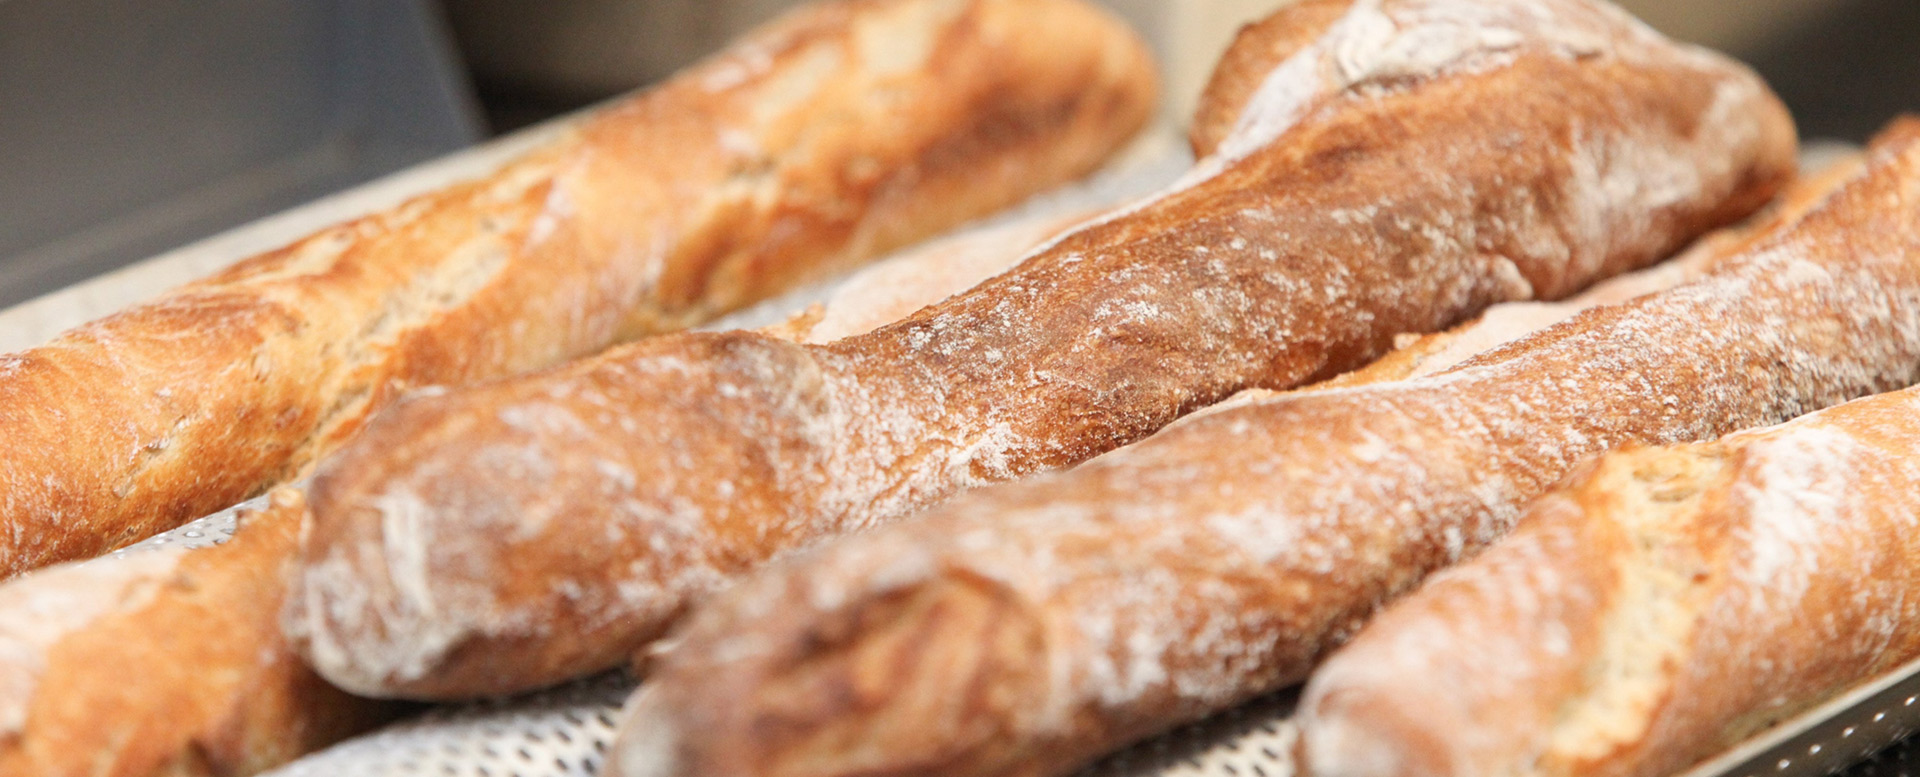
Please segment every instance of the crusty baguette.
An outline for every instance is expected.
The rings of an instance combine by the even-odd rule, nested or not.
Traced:
[[[1661,777],[1676,772],[1920,653],[1920,409],[1920,388],[1865,398],[1776,427],[1738,433],[1715,442],[1615,452],[1594,461],[1528,508],[1514,533],[1468,563],[1434,576],[1416,593],[1388,608],[1313,674],[1301,707],[1302,759],[1315,777],[1443,777],[1450,775]],[[1881,207],[1899,212],[1889,229],[1920,232],[1920,181],[1909,177],[1904,187],[1881,189]]]
[[[1504,299],[1562,297],[1599,278],[1643,265],[1764,203],[1792,169],[1792,126],[1775,98],[1744,68],[1702,51],[1674,46],[1608,8],[1563,0],[1546,17],[1482,12],[1514,5],[1448,2],[1441,21],[1365,27],[1369,50],[1354,60],[1340,38],[1278,64],[1218,149],[1170,191],[1075,230],[993,280],[871,334],[813,347],[745,333],[663,337],[544,374],[398,403],[315,476],[313,514],[287,622],[303,652],[329,679],[360,692],[430,698],[490,694],[537,686],[616,664],[671,623],[687,599],[796,546],[905,515],[967,487],[1069,465],[1146,435],[1182,414],[1249,387],[1288,387],[1355,367],[1385,352],[1399,332],[1435,331]],[[1353,17],[1386,20],[1370,0]],[[1483,35],[1481,17],[1509,25]]]
[[[1441,333],[1405,336],[1392,353],[1362,368],[1316,384],[1309,389],[1337,388],[1421,377],[1447,370],[1478,354],[1564,320],[1590,308],[1619,303],[1677,286],[1710,272],[1718,261],[1737,256],[1760,240],[1776,234],[1824,202],[1833,191],[1859,174],[1865,163],[1864,155],[1844,152],[1825,160],[1816,160],[1817,169],[1788,185],[1774,202],[1747,222],[1711,233],[1673,259],[1652,267],[1605,280],[1573,297],[1557,302],[1525,301],[1496,305],[1474,321]],[[1239,403],[1274,396],[1274,392],[1255,389],[1205,410],[1210,413]]]
[[[343,695],[308,670],[283,636],[277,619],[284,601],[284,570],[294,557],[305,498],[298,489],[276,490],[271,507],[244,513],[234,540],[221,548],[150,553],[47,568],[0,585],[0,775],[86,775],[102,777],[156,777],[161,774],[230,777],[255,773],[384,721],[403,706]],[[809,316],[783,326],[798,337],[828,327],[852,335],[897,319],[902,305],[932,302],[971,286],[975,276],[1005,268],[1078,216],[1046,213],[988,228],[971,230],[895,255],[853,276]],[[138,671],[100,671],[113,666],[139,667]]]
[[[0,585],[0,774],[42,777],[237,777],[261,771],[390,719],[405,706],[352,697],[328,685],[298,660],[276,628],[286,563],[297,544],[298,502],[243,517],[236,538],[221,547],[189,551],[175,549],[52,567]]]
[[[1282,62],[1313,45],[1347,12],[1353,0],[1299,0],[1283,14],[1277,13],[1243,26],[1216,66],[1195,108],[1195,115],[1189,129],[1189,139],[1196,158],[1211,155],[1235,130],[1247,105],[1255,99],[1275,63]]]
[[[1714,443],[1623,451],[1603,457],[1530,507],[1514,534],[1472,561],[1437,575],[1416,593],[1388,608],[1315,673],[1302,708],[1303,758],[1317,777],[1488,775],[1603,775],[1663,777],[1730,747],[1753,733],[1920,653],[1920,482],[1920,389],[1866,398],[1780,426],[1737,434]]]
[[[296,476],[359,429],[370,415],[408,387],[470,382],[552,364],[640,334],[677,329],[993,210],[1090,170],[1144,123],[1154,103],[1154,75],[1144,47],[1122,24],[1079,0],[827,0],[792,14],[657,88],[603,110],[493,175],[336,227],[0,362],[0,577],[51,562],[91,555],[229,505]]]
[[[1920,121],[1888,132],[1862,172],[1797,222],[1713,265],[1712,274],[1673,290],[1590,311],[1429,378],[1290,395],[1183,422],[1136,445],[1064,473],[972,493],[904,524],[869,531],[779,562],[698,604],[632,704],[613,757],[620,775],[807,777],[1054,775],[1130,741],[1297,682],[1381,604],[1502,535],[1524,506],[1588,455],[1618,446],[1706,439],[1920,380],[1920,231],[1913,228],[1920,189]],[[1379,698],[1420,716],[1425,710],[1382,685]]]
[[[1692,250],[1655,266],[1611,278],[1571,298],[1554,302],[1518,301],[1494,305],[1473,320],[1445,331],[1421,335],[1408,334],[1396,339],[1394,350],[1365,366],[1310,385],[1288,391],[1250,389],[1183,417],[1177,424],[1290,394],[1362,386],[1412,379],[1443,372],[1479,354],[1547,328],[1588,309],[1671,288],[1701,276],[1712,253]],[[1730,228],[1710,235],[1716,239],[1734,230]]]
[[[1514,534],[1471,562],[1437,576],[1416,594],[1392,606],[1320,670],[1310,685],[1307,751],[1320,774],[1662,775],[1672,773],[1840,690],[1920,653],[1920,581],[1911,562],[1916,553],[1919,429],[1920,391],[1908,390],[1861,400],[1777,427],[1737,434],[1714,443],[1623,451],[1601,458],[1530,508]]]

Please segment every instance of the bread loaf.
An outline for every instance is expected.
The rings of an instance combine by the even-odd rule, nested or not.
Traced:
[[[1865,165],[1865,156],[1855,153],[1839,153],[1824,161],[1815,160],[1818,169],[1791,182],[1768,207],[1743,223],[1711,233],[1674,258],[1651,267],[1602,281],[1572,298],[1554,302],[1525,301],[1499,304],[1474,321],[1441,333],[1405,336],[1392,353],[1362,368],[1313,385],[1310,389],[1339,388],[1420,377],[1442,372],[1484,352],[1567,319],[1590,308],[1621,303],[1694,280],[1713,270],[1719,262],[1738,255],[1763,239],[1774,236],[1823,203],[1833,191],[1859,174]],[[1251,401],[1276,396],[1276,392],[1251,390],[1201,412],[1214,412]]]
[[[1749,72],[1714,55],[1673,46],[1606,7],[1555,1],[1551,15],[1517,14],[1513,3],[1368,3],[1308,51],[1276,63],[1219,147],[1171,190],[1070,233],[995,279],[870,334],[812,347],[746,333],[667,336],[542,374],[398,403],[317,474],[288,625],[304,653],[329,679],[360,692],[441,699],[532,688],[616,664],[671,623],[687,600],[776,555],[839,533],[895,519],[968,487],[1066,466],[1139,438],[1186,412],[1250,387],[1284,388],[1351,369],[1385,352],[1398,333],[1440,330],[1500,300],[1562,297],[1599,278],[1643,265],[1764,203],[1792,168],[1792,129],[1780,105]]]
[[[1530,507],[1513,535],[1463,566],[1434,576],[1419,592],[1390,607],[1314,675],[1303,710],[1304,758],[1321,777],[1372,775],[1673,775],[1760,730],[1920,654],[1920,579],[1911,560],[1920,554],[1920,514],[1917,510],[1920,390],[1907,390],[1860,400],[1781,426],[1688,446],[1629,450],[1602,457]]]
[[[243,516],[236,537],[225,546],[191,551],[172,549],[50,568],[0,585],[0,774],[45,777],[237,777],[253,774],[393,718],[404,706],[348,696],[314,675],[287,646],[276,627],[285,565],[296,545],[300,506],[282,501],[265,513]]]
[[[122,313],[68,332],[45,346],[0,359],[0,577],[56,561],[92,555],[224,507],[296,477],[356,432],[371,414],[410,387],[471,382],[552,364],[634,336],[680,328],[993,210],[1088,171],[1143,124],[1155,102],[1152,65],[1141,43],[1118,22],[1080,0],[826,0],[789,15],[659,87],[599,111],[499,172],[333,228]]]
[[[258,772],[389,719],[406,705],[348,696],[322,681],[295,654],[279,628],[286,566],[292,561],[305,505],[301,490],[276,490],[272,507],[243,513],[234,541],[220,548],[145,553],[49,568],[0,585],[0,774],[237,777]],[[801,334],[830,329],[856,334],[891,319],[900,306],[936,301],[971,284],[971,277],[1006,268],[1072,216],[1045,212],[985,229],[970,230],[893,256],[852,276],[832,297],[783,329]],[[129,671],[105,671],[102,667],[140,667]]]
[[[1920,188],[1920,123],[1888,134],[1862,172],[1798,221],[1715,263],[1708,276],[1665,292],[1593,310],[1428,378],[1288,395],[1182,422],[1140,443],[1067,472],[972,493],[902,524],[856,535],[773,564],[698,604],[632,703],[613,756],[616,774],[635,776],[1058,775],[1121,745],[1303,680],[1318,658],[1347,638],[1377,607],[1412,588],[1425,574],[1467,557],[1508,531],[1524,505],[1590,455],[1620,446],[1703,440],[1920,380],[1920,230],[1911,229]],[[1389,682],[1371,686],[1373,703],[1346,716],[1359,722],[1393,704],[1412,722],[1427,710]],[[1470,709],[1424,731],[1419,742],[1472,734]],[[1489,729],[1530,737],[1525,710],[1485,721]],[[1341,756],[1359,765],[1378,749],[1360,739]],[[1505,774],[1475,763],[1457,774]],[[1424,632],[1397,644],[1424,651]],[[1427,774],[1418,763],[1396,774]]]
[[[1715,442],[1621,451],[1600,457],[1529,507],[1513,534],[1470,562],[1435,576],[1416,593],[1385,610],[1313,675],[1301,708],[1303,759],[1315,777],[1490,775],[1593,775],[1655,777],[1677,773],[1775,723],[1920,654],[1920,508],[1920,388],[1859,400],[1776,427],[1738,433]],[[1882,211],[1874,226],[1899,235],[1890,239],[1861,235],[1826,250],[1889,251],[1892,240],[1914,245],[1920,221],[1920,150],[1906,148],[1908,176],[1855,194],[1857,206]],[[1920,139],[1920,122],[1904,130]],[[1920,263],[1910,247],[1900,255]]]

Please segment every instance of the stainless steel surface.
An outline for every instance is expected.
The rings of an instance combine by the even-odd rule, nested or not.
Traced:
[[[465,81],[430,0],[9,0],[0,5],[0,200],[0,308],[227,228],[476,141],[480,130]]]
[[[1920,738],[1909,738],[1875,754],[1842,772],[1847,777],[1914,777],[1920,774]]]

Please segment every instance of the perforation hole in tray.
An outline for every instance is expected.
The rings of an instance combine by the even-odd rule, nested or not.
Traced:
[[[1841,773],[1845,777],[1920,777],[1920,741],[1910,739],[1899,744],[1879,751],[1870,757]]]
[[[117,559],[132,555],[173,548],[194,549],[220,545],[231,539],[237,527],[237,516],[243,510],[264,507],[268,497],[262,496],[216,513],[106,555],[103,559]]]
[[[1920,725],[1920,694],[1896,693],[1885,697],[1880,705],[1847,711],[1845,720],[1834,720],[1781,742],[1734,774],[1740,777],[1806,777],[1841,773],[1849,777],[1911,777],[1908,761],[1920,751],[1920,741],[1914,741],[1912,734]],[[1889,772],[1885,767],[1889,751],[1901,765],[1897,771]]]

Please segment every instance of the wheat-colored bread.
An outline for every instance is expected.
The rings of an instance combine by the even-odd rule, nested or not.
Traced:
[[[1603,457],[1531,506],[1512,535],[1469,563],[1436,576],[1415,594],[1390,607],[1314,675],[1302,706],[1303,758],[1317,777],[1536,775],[1655,777],[1672,774],[1920,653],[1920,502],[1920,388],[1855,401],[1781,426],[1736,434],[1713,443],[1623,451]],[[1901,193],[1899,207],[1920,208],[1920,190]]]
[[[278,501],[268,512],[243,516],[236,538],[221,547],[190,551],[168,550],[49,568],[0,585],[0,774],[45,777],[238,777],[253,774],[391,719],[405,706],[348,696],[314,675],[288,647],[276,628],[286,563],[296,545],[301,505]]]
[[[1824,202],[1827,195],[1862,172],[1866,157],[1857,153],[1843,153],[1819,163],[1818,169],[1793,180],[1773,203],[1744,223],[1711,233],[1674,258],[1649,268],[1602,281],[1570,299],[1552,302],[1525,301],[1497,305],[1474,321],[1441,333],[1403,336],[1392,353],[1362,368],[1322,382],[1309,388],[1339,388],[1426,376],[1447,370],[1477,355],[1595,307],[1616,304],[1692,281],[1711,271],[1720,260],[1738,256],[1760,240],[1775,235]],[[1213,412],[1248,401],[1274,396],[1275,392],[1252,390],[1204,411]]]
[[[272,507],[243,514],[235,540],[220,548],[152,553],[51,567],[0,585],[0,774],[154,777],[161,775],[238,777],[266,769],[383,722],[406,706],[349,696],[335,690],[304,666],[282,634],[277,617],[284,603],[284,571],[295,555],[297,530],[306,510],[302,491],[277,490]],[[919,307],[971,286],[976,276],[1004,269],[1077,216],[1045,213],[987,228],[970,230],[893,256],[852,276],[824,303],[780,328],[801,339],[828,330],[854,335],[897,318],[902,306]],[[140,667],[110,672],[105,667]]]
[[[1854,401],[1780,426],[1738,433],[1716,442],[1622,451],[1603,456],[1529,506],[1514,532],[1483,555],[1426,582],[1417,593],[1388,608],[1313,674],[1304,702],[1305,756],[1320,777],[1407,775],[1669,775],[1920,652],[1920,640],[1905,638],[1920,621],[1920,582],[1910,570],[1919,518],[1909,494],[1920,492],[1920,429],[1910,420],[1920,405],[1920,390],[1910,389]],[[1914,207],[1920,183],[1909,182],[1908,190],[1886,192],[1888,207]],[[1827,176],[1858,166],[1849,160]]]
[[[825,0],[792,13],[661,86],[599,111],[496,173],[330,229],[0,362],[0,576],[109,549],[229,505],[297,476],[356,432],[373,412],[410,387],[465,383],[549,365],[633,336],[678,329],[986,213],[1089,171],[1144,123],[1155,102],[1153,67],[1141,43],[1119,22],[1079,0]]]
[[[1247,104],[1255,100],[1262,85],[1266,83],[1274,63],[1283,62],[1316,42],[1338,19],[1346,14],[1353,0],[1300,0],[1284,13],[1277,13],[1243,26],[1216,66],[1197,104],[1188,136],[1196,158],[1211,155],[1235,129]]]
[[[1069,465],[1143,436],[1187,412],[1249,387],[1284,388],[1353,368],[1387,351],[1397,333],[1440,330],[1500,300],[1562,297],[1597,279],[1652,262],[1709,228],[1741,217],[1762,204],[1792,169],[1792,127],[1778,103],[1748,70],[1705,52],[1673,46],[1606,7],[1560,0],[1551,15],[1513,14],[1513,3],[1440,3],[1441,20],[1350,29],[1370,46],[1354,59],[1344,37],[1278,63],[1215,152],[1171,190],[1068,234],[1007,273],[875,333],[811,347],[745,333],[665,337],[543,374],[396,404],[314,478],[313,525],[298,570],[288,625],[305,655],[330,679],[363,693],[454,698],[534,687],[616,664],[671,623],[689,598],[794,547],[903,516],[967,487]],[[1351,18],[1388,19],[1370,0]]]
[[[973,493],[900,525],[869,531],[773,564],[698,604],[632,703],[612,759],[622,776],[1058,775],[1121,745],[1303,680],[1317,659],[1346,639],[1377,607],[1410,589],[1427,573],[1471,555],[1506,532],[1525,505],[1590,455],[1619,446],[1707,439],[1920,380],[1920,230],[1912,229],[1920,193],[1920,120],[1899,125],[1877,143],[1867,168],[1803,217],[1713,265],[1708,276],[1668,291],[1593,310],[1427,378],[1289,395],[1182,422],[1145,441],[1067,472]],[[1355,721],[1389,703],[1417,717],[1426,707],[1383,684]],[[1424,731],[1454,737],[1453,722]],[[1342,752],[1362,760],[1366,743]]]

